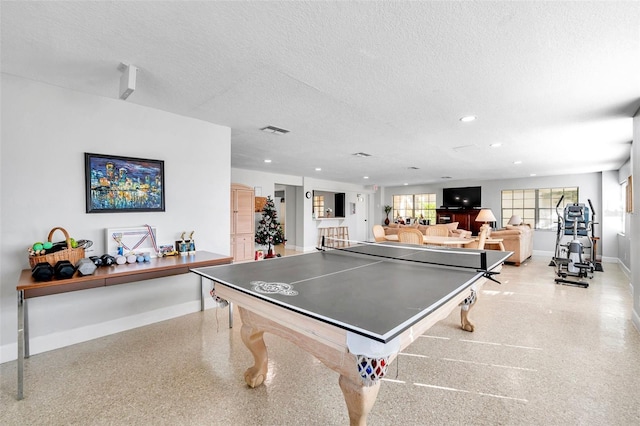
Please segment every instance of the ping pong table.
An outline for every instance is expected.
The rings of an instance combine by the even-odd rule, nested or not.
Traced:
[[[383,242],[374,244],[363,243],[340,249],[331,249],[293,256],[253,262],[193,269],[194,273],[213,281],[215,296],[237,305],[242,322],[241,338],[254,357],[254,365],[245,370],[244,379],[250,387],[260,386],[266,378],[268,365],[267,350],[263,337],[265,331],[286,339],[313,355],[327,366],[340,374],[339,385],[343,392],[351,425],[364,425],[368,414],[374,405],[382,378],[388,366],[400,352],[436,323],[449,315],[457,306],[461,306],[461,323],[463,330],[474,331],[468,315],[481,285],[498,273],[511,252],[443,248],[437,249]]]

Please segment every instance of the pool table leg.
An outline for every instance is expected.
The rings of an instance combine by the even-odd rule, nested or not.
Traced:
[[[477,300],[477,291],[473,288],[471,288],[471,292],[470,296],[463,301],[461,305],[461,325],[462,329],[466,331],[473,332],[474,330],[474,325],[469,321],[468,314],[471,309],[475,304]]]
[[[347,407],[351,425],[366,425],[366,419],[368,414],[374,406],[380,386],[379,380],[369,386],[364,384],[357,367],[357,357],[349,352],[347,348],[336,343],[345,337],[342,333],[330,334],[319,340],[323,333],[311,336],[275,322],[240,306],[239,313],[243,323],[241,330],[242,341],[253,355],[254,359],[254,365],[246,370],[244,375],[245,381],[252,388],[259,386],[265,381],[268,370],[268,358],[266,346],[263,337],[265,332],[269,332],[288,340],[315,357],[328,367],[340,374],[339,382]],[[306,329],[310,330],[309,326],[322,327],[322,325],[305,323]],[[296,322],[304,322],[307,318],[296,318]]]
[[[268,369],[268,358],[266,346],[263,339],[264,331],[257,330],[250,326],[243,323],[241,330],[241,338],[245,345],[253,355],[254,359],[254,365],[246,370],[244,374],[245,381],[251,388],[255,388],[263,383],[266,377]]]
[[[339,378],[339,384],[344,396],[348,410],[351,426],[365,426],[367,417],[373,406],[376,400],[380,385],[380,381],[375,382],[372,386],[363,386],[362,382],[356,383],[347,377],[341,374]]]

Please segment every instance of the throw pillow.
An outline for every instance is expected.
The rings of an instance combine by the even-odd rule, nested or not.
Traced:
[[[453,222],[445,224],[450,232],[457,229],[459,222]]]

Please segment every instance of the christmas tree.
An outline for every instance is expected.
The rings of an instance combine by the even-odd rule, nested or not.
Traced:
[[[284,235],[282,227],[278,220],[274,202],[269,195],[263,209],[262,218],[258,224],[255,237],[255,243],[268,246],[268,253],[266,258],[275,257],[272,251],[272,246],[280,244],[284,242]]]

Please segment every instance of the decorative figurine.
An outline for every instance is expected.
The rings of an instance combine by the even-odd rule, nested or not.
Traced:
[[[195,231],[192,231],[189,238],[188,247],[188,251],[190,255],[195,255],[196,251],[195,245],[195,241],[193,236]]]

